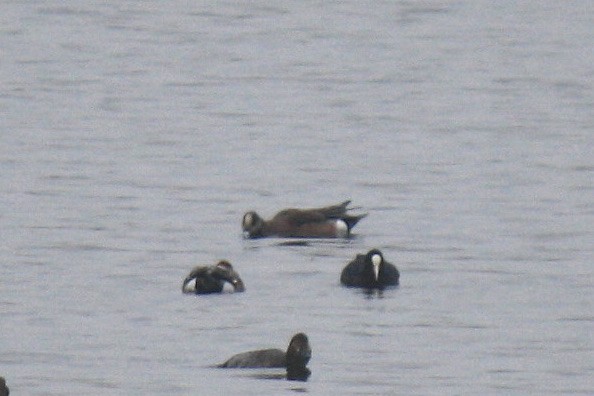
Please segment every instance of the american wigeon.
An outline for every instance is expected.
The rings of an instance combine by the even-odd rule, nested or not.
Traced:
[[[357,254],[355,258],[343,269],[340,279],[341,283],[347,286],[369,288],[383,288],[387,286],[391,286],[398,285],[400,275],[398,269],[392,264],[384,260],[382,253],[377,249],[372,249],[366,254]]]
[[[279,349],[264,349],[240,353],[233,356],[225,362],[217,366],[223,368],[287,368],[287,379],[292,380],[306,380],[310,373],[306,366],[311,357],[311,348],[308,341],[308,337],[303,333],[297,333],[292,337],[288,346],[286,352]]]
[[[239,275],[228,261],[222,260],[215,265],[211,266],[198,266],[193,269],[184,280],[182,286],[182,292],[186,293],[205,294],[222,292],[225,282],[230,283],[233,287],[235,292],[241,292],[245,291],[245,286]]]
[[[243,217],[242,226],[245,235],[250,238],[257,238],[274,236],[278,237],[321,238],[345,238],[349,236],[352,228],[367,214],[350,215],[346,212],[351,209],[347,207],[352,201],[348,200],[340,204],[320,208],[304,209],[291,208],[280,211],[270,220],[264,220],[254,211],[247,212]]]

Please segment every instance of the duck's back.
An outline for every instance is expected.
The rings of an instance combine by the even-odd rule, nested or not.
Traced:
[[[286,367],[286,353],[279,349],[265,349],[261,350],[251,351],[238,354],[233,356],[224,363],[220,365],[220,367],[227,368],[255,368],[266,367],[270,368],[275,367]]]
[[[355,259],[346,266],[342,270],[340,279],[341,283],[348,286],[352,286],[360,284],[362,281],[362,275],[364,267],[364,263],[365,255],[358,254]]]
[[[385,261],[382,272],[380,273],[380,277],[379,281],[382,285],[387,286],[393,286],[399,284],[399,280],[400,274],[396,266],[390,263],[386,262]]]

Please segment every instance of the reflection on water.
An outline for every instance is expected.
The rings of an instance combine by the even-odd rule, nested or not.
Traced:
[[[363,294],[369,299],[378,298],[382,298],[384,297],[384,293],[386,289],[391,290],[396,289],[400,286],[392,286],[388,287],[382,288],[362,289]]]
[[[249,376],[258,379],[273,380],[283,380],[285,379],[291,381],[299,381],[306,382],[311,375],[311,371],[306,368],[305,370],[293,371],[288,371],[285,373],[263,373],[253,374]]]
[[[294,240],[296,241],[291,240],[289,241],[285,241],[279,242],[278,241],[277,246],[310,246],[310,242],[306,240]]]

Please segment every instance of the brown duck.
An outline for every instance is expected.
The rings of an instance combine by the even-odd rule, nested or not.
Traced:
[[[303,209],[291,208],[282,210],[269,220],[264,220],[254,211],[247,212],[243,217],[242,226],[245,235],[249,238],[276,237],[291,238],[349,238],[352,228],[368,214],[351,215],[346,212],[354,208],[347,208],[351,201],[347,200],[340,204],[319,208]]]

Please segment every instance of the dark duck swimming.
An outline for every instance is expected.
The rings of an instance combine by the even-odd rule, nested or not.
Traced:
[[[4,377],[0,377],[0,396],[9,396],[10,391],[7,385]]]
[[[227,260],[221,260],[216,265],[208,266],[198,266],[193,269],[184,280],[182,286],[182,293],[202,294],[221,293],[226,282],[233,287],[234,292],[242,292],[246,290],[243,282],[238,273],[234,270],[232,265]]]
[[[278,349],[264,349],[245,352],[234,355],[225,362],[217,366],[223,368],[286,368],[288,380],[306,380],[311,373],[306,366],[311,357],[311,348],[308,341],[308,337],[303,333],[297,333],[291,339],[286,351]]]
[[[340,204],[319,208],[303,209],[291,208],[282,210],[269,220],[264,220],[254,211],[247,212],[244,216],[242,222],[242,228],[245,235],[249,238],[276,237],[291,238],[346,238],[350,236],[352,228],[368,214],[351,215],[347,212],[352,209],[348,207],[351,201],[347,200]]]
[[[366,254],[357,254],[354,260],[346,265],[341,274],[340,280],[343,285],[351,287],[358,287],[370,289],[381,289],[390,286],[395,286],[399,284],[399,279],[400,275],[398,269],[392,264],[385,260],[380,250],[376,249],[372,249]]]

